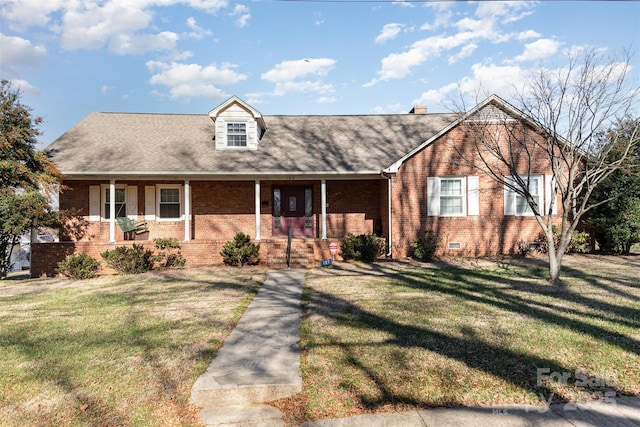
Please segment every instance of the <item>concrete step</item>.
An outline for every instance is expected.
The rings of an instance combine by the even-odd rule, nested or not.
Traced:
[[[268,405],[260,404],[243,406],[209,407],[201,411],[200,415],[200,419],[204,425],[208,427],[227,426],[260,427],[279,427],[284,426],[283,415],[277,408]]]
[[[240,406],[266,402],[290,396],[299,393],[302,389],[301,384],[286,383],[264,384],[240,385],[239,384],[229,385],[213,384],[205,382],[201,382],[200,384],[196,384],[192,390],[191,397],[191,403],[204,408],[215,406]]]

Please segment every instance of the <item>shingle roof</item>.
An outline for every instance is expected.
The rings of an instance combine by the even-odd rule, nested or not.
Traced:
[[[129,113],[91,113],[46,148],[64,174],[75,175],[104,173],[185,174],[196,173],[233,174],[306,173],[360,173],[380,171],[437,133],[458,117],[452,114],[429,114],[321,116],[263,116],[268,129],[260,141],[259,150],[215,150],[213,138],[214,124],[208,115],[151,114]]]

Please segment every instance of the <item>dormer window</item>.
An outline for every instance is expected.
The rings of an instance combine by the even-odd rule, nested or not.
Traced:
[[[266,129],[266,125],[261,113],[250,106],[238,98],[234,96],[209,112],[209,116],[214,122],[214,134],[213,138],[216,150],[257,150],[261,139]]]
[[[227,147],[247,147],[247,138],[246,123],[227,123]]]

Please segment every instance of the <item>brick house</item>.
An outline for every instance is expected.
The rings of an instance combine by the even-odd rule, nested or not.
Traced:
[[[389,258],[408,257],[412,240],[432,229],[440,238],[440,254],[475,256],[511,252],[518,241],[531,241],[540,229],[521,197],[502,187],[471,164],[460,160],[470,146],[465,121],[486,113],[518,117],[526,128],[532,126],[519,111],[494,95],[464,115],[427,113],[425,107],[416,107],[408,114],[378,115],[266,116],[235,96],[203,115],[118,113],[91,113],[46,148],[64,175],[66,190],[59,195],[59,209],[75,209],[78,215],[60,230],[60,243],[33,244],[32,275],[51,274],[57,262],[72,252],[85,252],[99,259],[99,253],[116,245],[131,244],[131,233],[124,233],[115,222],[119,216],[147,222],[148,231],[132,235],[136,242],[151,246],[155,237],[174,237],[182,241],[182,251],[189,265],[221,263],[220,247],[240,230],[261,244],[261,262],[273,267],[282,266],[289,228],[293,235],[292,261],[308,267],[329,256],[328,245],[350,234],[376,233],[387,238]],[[523,169],[538,190],[540,203],[550,203],[550,172],[542,165],[536,170]]]

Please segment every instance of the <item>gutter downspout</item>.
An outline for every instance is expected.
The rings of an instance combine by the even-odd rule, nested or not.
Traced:
[[[392,231],[393,230],[392,223],[393,225],[392,218],[392,174],[387,174],[383,171],[381,171],[381,176],[387,180],[388,184],[388,249],[386,255],[387,258],[392,258]]]

